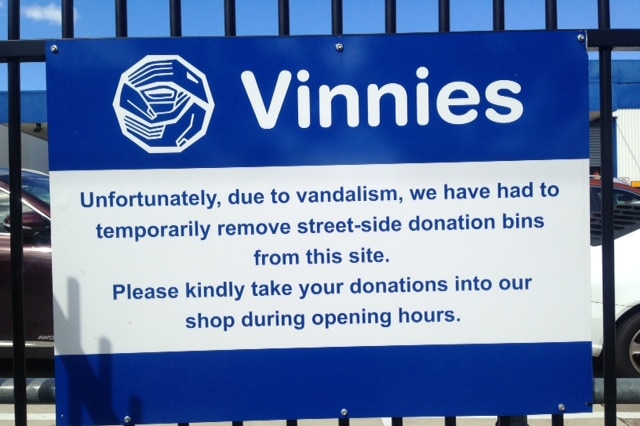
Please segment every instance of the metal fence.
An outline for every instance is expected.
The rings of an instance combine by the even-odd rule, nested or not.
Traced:
[[[611,7],[608,0],[595,0],[585,3],[583,7],[598,5],[598,28],[587,29],[589,51],[598,53],[600,82],[601,144],[601,165],[603,209],[602,213],[604,348],[603,382],[596,382],[596,401],[605,404],[605,424],[613,426],[616,421],[616,400],[618,392],[615,369],[614,254],[613,239],[613,196],[614,168],[612,86],[612,51],[617,50],[640,50],[640,29],[611,29]],[[27,382],[25,368],[22,274],[23,268],[20,171],[22,166],[21,149],[21,65],[27,63],[45,63],[45,40],[21,40],[20,24],[21,8],[19,0],[7,0],[7,20],[8,36],[6,41],[0,41],[0,63],[7,63],[9,166],[11,177],[11,199],[12,233],[11,237],[12,299],[14,318],[14,374],[12,386],[16,425],[26,425],[26,404],[39,401],[27,396],[33,395],[32,382]],[[168,0],[169,14],[169,37],[183,37],[183,17],[181,0]],[[128,37],[128,0],[114,0],[115,37]],[[74,38],[74,0],[61,0],[62,24],[60,38]],[[224,36],[233,37],[237,35],[236,0],[223,0]],[[277,0],[278,35],[288,37],[291,33],[290,0]],[[344,31],[344,0],[326,0],[331,6],[331,35],[342,35]],[[397,0],[384,0],[384,32],[391,35],[398,31]],[[445,33],[451,30],[451,0],[437,0],[437,32]],[[536,29],[551,31],[558,30],[558,0],[540,0],[545,9],[545,24]],[[492,31],[506,31],[506,0],[492,0],[492,22]],[[522,422],[522,418],[499,418],[500,425]],[[553,415],[551,422],[555,425],[563,423],[563,415]],[[455,425],[456,418],[445,418],[445,426]],[[348,424],[348,417],[337,420],[341,426]],[[403,419],[395,418],[392,426],[400,426]],[[633,393],[634,387],[625,383],[624,388]],[[296,420],[286,422],[288,426],[296,425]],[[436,0],[423,0],[433,5]],[[154,2],[154,7],[161,7],[160,2]],[[233,422],[235,426],[243,422]]]

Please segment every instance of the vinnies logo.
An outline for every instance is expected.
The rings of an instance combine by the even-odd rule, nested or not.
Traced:
[[[206,134],[214,109],[214,101],[205,75],[199,70],[178,55],[148,55],[124,72],[120,78],[113,102],[113,107],[123,135],[149,153],[180,153],[198,141]]]

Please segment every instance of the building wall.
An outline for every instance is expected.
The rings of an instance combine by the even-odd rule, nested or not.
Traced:
[[[617,173],[619,177],[625,180],[634,181],[640,183],[640,109],[621,109],[614,112],[617,118],[616,123]]]
[[[22,167],[26,169],[32,169],[48,173],[49,169],[48,152],[48,141],[22,133]],[[0,125],[0,168],[9,168],[8,157],[8,127],[5,125]]]

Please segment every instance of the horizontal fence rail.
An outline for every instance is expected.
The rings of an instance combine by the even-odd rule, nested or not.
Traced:
[[[612,51],[633,51],[640,50],[640,30],[609,29],[611,30],[586,30],[587,35],[588,49],[596,52],[599,48],[615,46]],[[0,63],[7,63],[11,61],[18,61],[22,63],[44,62],[46,51],[46,40],[14,40],[10,41],[0,41]],[[282,35],[288,35],[287,31],[281,27]]]
[[[55,379],[51,378],[31,378],[26,380],[27,386],[27,404],[55,404]],[[617,387],[616,402],[619,404],[640,404],[640,379],[628,378],[619,378],[617,381]],[[14,395],[14,379],[10,378],[0,378],[0,404],[12,404],[15,402]],[[594,379],[593,400],[593,404],[600,404],[604,403],[604,380],[601,378]]]
[[[26,380],[26,396],[27,404],[55,404],[55,379],[51,378],[32,378]],[[14,393],[15,389],[14,383],[14,379],[10,378],[0,378],[0,404],[11,404],[15,403]]]

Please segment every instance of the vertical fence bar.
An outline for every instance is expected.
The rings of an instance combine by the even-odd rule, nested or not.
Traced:
[[[552,414],[551,419],[551,426],[563,426],[564,422],[564,415],[562,414]]]
[[[116,37],[128,37],[128,27],[127,4],[127,0],[116,0],[115,10],[116,16]]]
[[[602,206],[602,257],[603,335],[604,411],[605,426],[614,426],[616,422],[616,398],[617,390],[615,360],[616,355],[615,340],[616,327],[615,322],[615,283],[613,221],[613,180],[614,176],[613,167],[613,117],[612,94],[612,46],[599,47],[599,64],[601,132],[601,184]],[[610,29],[610,10],[608,0],[598,0],[598,29]]]
[[[445,426],[456,426],[457,421],[456,417],[446,417],[445,416],[444,421]]]
[[[21,120],[20,79],[20,64],[18,59],[8,61],[8,93],[9,111],[8,142],[9,148],[10,198],[11,233],[10,238],[11,262],[11,287],[13,316],[13,360],[15,415],[16,425],[26,424],[26,368],[25,349],[23,267],[21,188],[21,145],[20,124]],[[18,422],[25,414],[25,423]]]
[[[392,417],[391,420],[391,426],[403,426],[403,418],[401,417]]]
[[[548,30],[557,30],[557,0],[546,0],[545,5],[545,28]],[[564,418],[563,414],[552,414],[551,418],[552,422],[551,426],[564,426]]]
[[[182,21],[181,0],[170,0],[170,33],[171,37],[182,37]]]
[[[496,426],[512,426],[511,419],[511,417],[507,416],[499,416],[497,421]]]
[[[557,19],[557,0],[546,0],[545,5],[545,28],[548,30],[557,30],[558,26]]]
[[[396,0],[385,0],[385,34],[395,34],[397,31],[397,7]],[[391,426],[403,426],[403,418],[399,417],[391,417]]]
[[[332,35],[343,35],[343,5],[342,0],[332,0]]]
[[[8,61],[8,101],[9,105],[8,128],[8,147],[10,178],[10,211],[12,228],[10,237],[11,291],[11,301],[13,313],[13,322],[12,326],[13,338],[14,416],[15,426],[27,426],[27,405],[24,314],[23,253],[22,211],[21,166],[22,162],[21,149],[21,103],[20,60],[16,58]],[[20,40],[20,0],[10,0],[8,6],[8,40]]]
[[[62,18],[62,38],[74,38],[74,4],[73,0],[62,0],[61,10]]]
[[[290,36],[290,5],[289,0],[278,0],[278,10],[279,36]]]
[[[438,32],[450,32],[450,0],[439,0],[439,7]]]
[[[396,0],[385,0],[385,34],[393,34],[397,33],[397,9]]]
[[[545,28],[548,30],[557,30],[557,0],[545,0]],[[561,414],[552,414],[552,426],[562,426],[563,424],[564,416]]]
[[[504,0],[493,0],[493,31],[501,31],[505,29],[505,5]]]
[[[343,35],[343,5],[342,0],[332,0],[331,4],[332,30],[332,35]],[[349,426],[349,419],[346,414],[338,419],[338,426]]]
[[[225,0],[224,5],[225,27],[225,36],[236,36],[236,5],[235,0]]]

